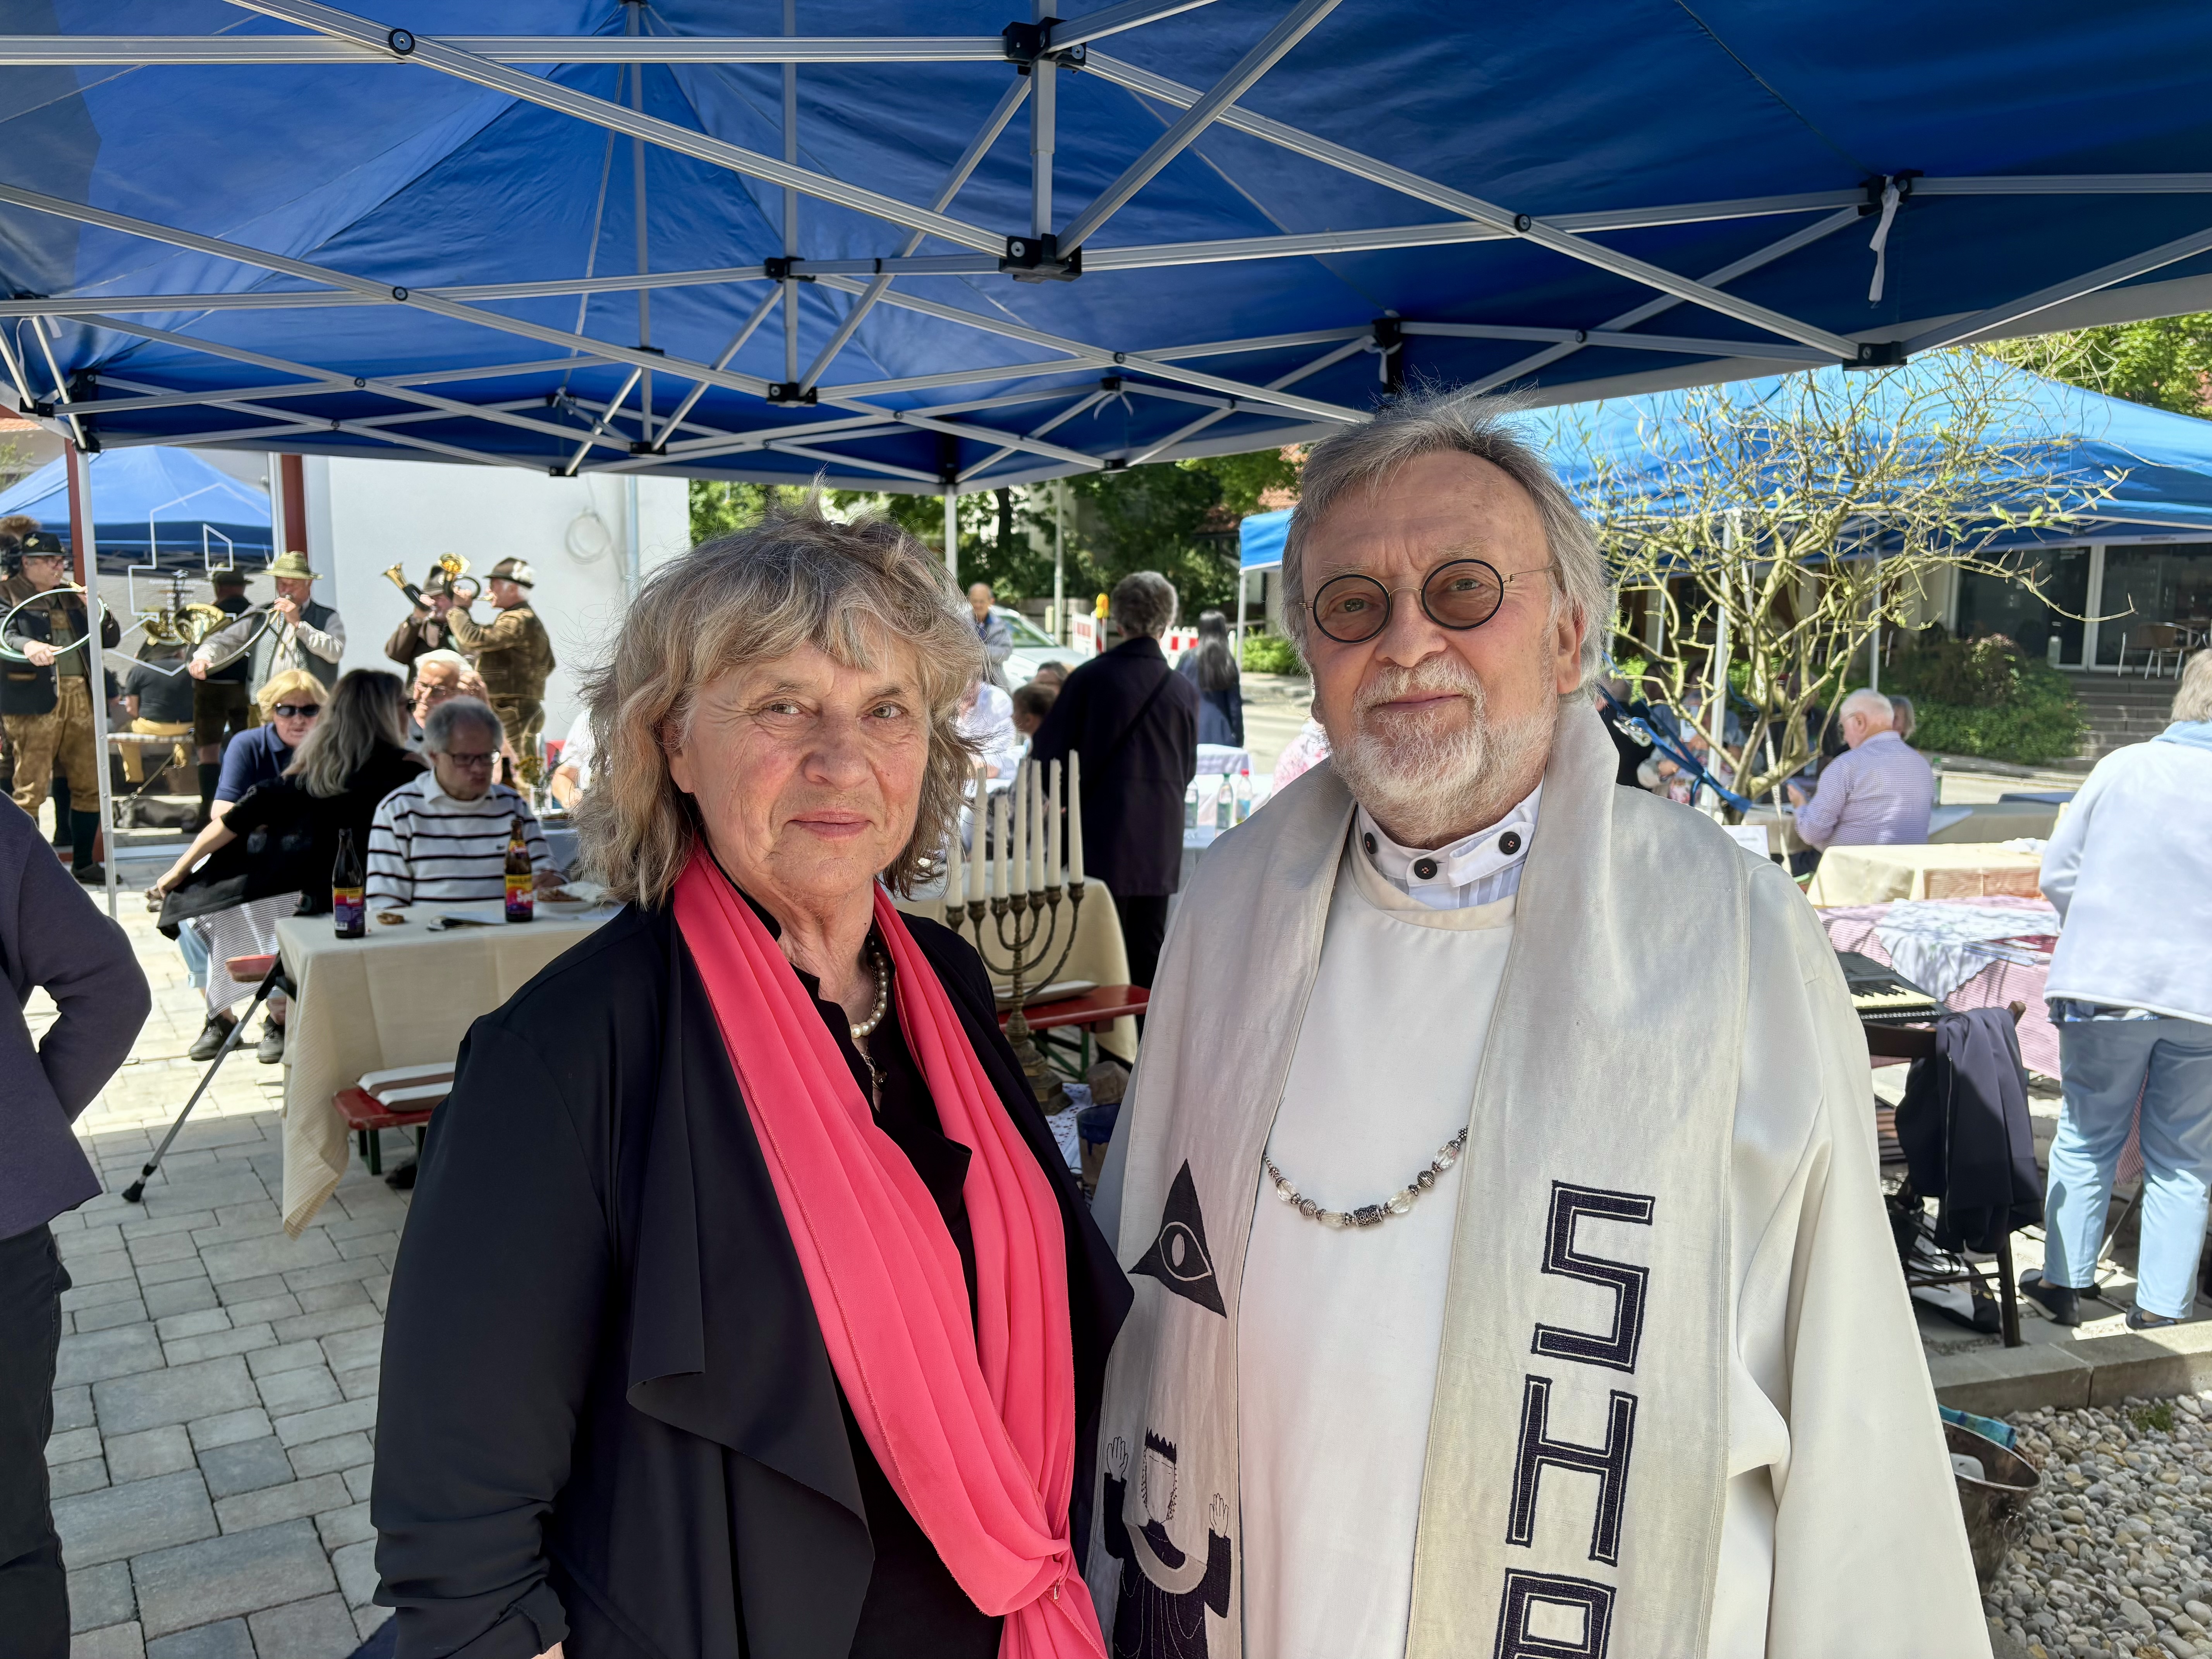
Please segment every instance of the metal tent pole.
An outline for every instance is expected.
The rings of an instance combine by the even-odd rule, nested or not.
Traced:
[[[645,143],[641,137],[633,137],[633,185],[636,270],[641,279],[648,274],[648,200],[646,175]],[[653,441],[653,382],[650,368],[641,370],[641,437],[649,447]],[[637,293],[639,343],[641,349],[651,345],[650,286],[641,286]],[[631,67],[631,108],[642,114],[645,64],[641,61]],[[640,33],[644,0],[629,0],[624,6],[625,35],[634,37]]]
[[[948,483],[944,489],[945,515],[945,559],[947,568],[957,582],[958,575],[957,491],[954,486]]]
[[[1242,564],[1240,556],[1236,622],[1234,635],[1236,655],[1240,672],[1243,655],[1243,647],[1244,641],[1247,605],[1247,574]]]
[[[787,62],[782,67],[782,116],[784,161],[794,167],[798,161],[798,73],[796,62]],[[785,340],[785,384],[794,386],[799,380],[799,307],[796,278],[787,276],[784,284],[783,322]],[[783,193],[783,252],[787,258],[796,258],[799,252],[799,192],[787,185]],[[783,0],[783,33],[787,37],[797,34],[796,0]]]
[[[109,918],[116,918],[118,907],[115,836],[108,756],[105,658],[100,643],[105,609],[99,592],[96,539],[89,488],[88,457],[73,443],[66,447],[68,490],[76,580],[85,589],[88,631],[84,662],[94,740],[98,811],[102,828],[106,898]],[[72,799],[73,811],[82,808]]]
[[[1055,480],[1053,486],[1054,501],[1053,632],[1056,644],[1066,644],[1067,621],[1066,611],[1064,556],[1066,487],[1064,480]]]
[[[640,530],[640,485],[635,474],[625,478],[625,534],[627,559],[626,584],[629,598],[635,599],[641,580],[641,552]]]

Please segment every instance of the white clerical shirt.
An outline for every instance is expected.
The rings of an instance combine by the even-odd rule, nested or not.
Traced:
[[[1243,1612],[1246,1654],[1273,1659],[1403,1659],[1425,1460],[1460,1185],[1456,1164],[1406,1213],[1365,1229],[1330,1230],[1303,1217],[1263,1180],[1245,1265],[1238,1318]],[[1512,937],[1516,896],[1539,804],[1534,792],[1496,826],[1435,853],[1396,846],[1363,809],[1357,814],[1327,921],[1321,962],[1268,1144],[1268,1156],[1303,1194],[1330,1210],[1380,1202],[1405,1185],[1468,1123],[1477,1073]],[[1770,1468],[1788,1468],[1782,1328],[1790,1251],[1760,1248],[1766,1221],[1806,1176],[1785,1148],[1757,1146],[1758,1126],[1739,1121],[1734,1187],[1737,1334],[1731,1344],[1729,1477],[1708,1659],[1755,1659],[1765,1654],[1776,1510]],[[1747,1097],[1757,1074],[1782,1081],[1798,1070],[1782,1054],[1761,1057],[1754,1025],[1744,1069]],[[1754,929],[1752,974],[1790,972],[1785,951],[1761,950],[1779,931]],[[1747,1312],[1759,1336],[1743,1338]]]

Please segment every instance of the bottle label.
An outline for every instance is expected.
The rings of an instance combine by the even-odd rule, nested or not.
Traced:
[[[337,936],[348,938],[362,937],[365,931],[367,910],[364,889],[358,887],[334,887],[332,893],[334,925]]]
[[[532,876],[511,873],[505,878],[505,914],[508,921],[529,921],[534,917],[534,886]]]

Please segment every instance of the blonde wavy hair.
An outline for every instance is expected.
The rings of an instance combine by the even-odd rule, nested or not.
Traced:
[[[303,668],[291,668],[276,672],[253,696],[264,720],[273,719],[273,710],[278,704],[304,697],[319,706],[329,702],[330,691],[319,678]]]
[[[872,668],[884,648],[901,645],[915,652],[930,746],[913,834],[882,877],[897,892],[909,891],[928,859],[953,833],[975,747],[957,730],[958,698],[985,668],[981,643],[951,576],[918,540],[888,519],[871,514],[839,525],[811,495],[795,508],[773,509],[757,526],[703,544],[654,570],[625,615],[608,661],[585,678],[595,751],[592,786],[580,802],[576,820],[585,860],[617,898],[651,908],[662,904],[691,856],[699,831],[695,807],[670,776],[665,746],[686,730],[700,690],[732,671],[776,659],[810,643],[847,667]]]

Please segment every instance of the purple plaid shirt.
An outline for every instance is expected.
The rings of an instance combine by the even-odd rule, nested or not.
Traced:
[[[1796,814],[1797,833],[1808,845],[1822,848],[1837,845],[1913,844],[1927,842],[1935,792],[1934,775],[1926,761],[1893,732],[1882,731],[1826,763],[1820,775],[1816,793]]]

